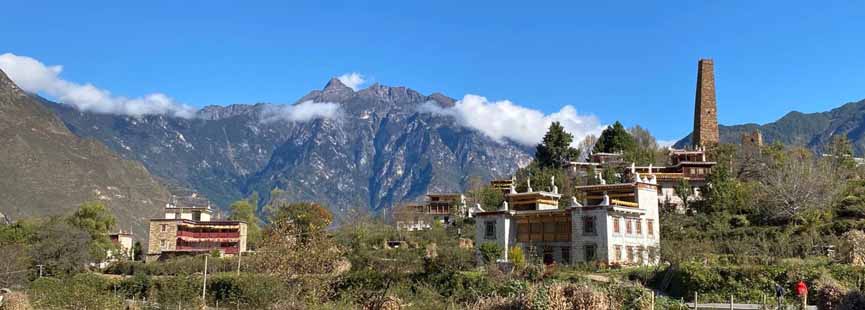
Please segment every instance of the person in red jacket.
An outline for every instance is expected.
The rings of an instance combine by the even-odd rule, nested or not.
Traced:
[[[800,299],[801,303],[801,309],[806,309],[807,304],[807,300],[808,290],[807,286],[801,279],[796,285],[796,292]]]

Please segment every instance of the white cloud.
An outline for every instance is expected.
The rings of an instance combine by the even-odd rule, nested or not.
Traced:
[[[355,72],[347,73],[340,76],[336,78],[345,85],[355,91],[363,84],[366,82],[366,81],[363,75]]]
[[[489,101],[487,98],[475,95],[467,95],[462,99],[457,101],[453,107],[443,108],[433,102],[428,102],[421,106],[421,111],[436,114],[453,116],[460,125],[478,130],[496,141],[502,142],[506,139],[528,146],[533,146],[540,142],[552,122],[557,121],[569,132],[574,135],[572,146],[576,146],[586,135],[593,134],[598,135],[605,128],[594,115],[579,115],[574,107],[570,105],[563,106],[558,112],[547,115],[540,111],[520,106],[507,100],[499,101]]]
[[[113,95],[107,90],[101,89],[91,84],[80,84],[64,80],[59,76],[64,67],[58,65],[48,66],[33,58],[9,53],[0,55],[0,68],[23,90],[33,93],[45,94],[62,103],[71,105],[82,111],[111,114],[138,116],[157,114],[164,114],[179,117],[190,118],[195,115],[196,108],[176,102],[167,95],[160,93],[154,93],[135,98],[129,98]]]
[[[340,116],[340,107],[338,103],[322,102],[318,103],[311,101],[305,101],[300,103],[292,105],[273,105],[265,107],[262,111],[261,118],[262,122],[271,122],[281,120],[295,122],[301,122],[321,118],[334,118]]]

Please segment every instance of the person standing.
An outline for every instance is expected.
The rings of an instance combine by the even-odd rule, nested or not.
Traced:
[[[782,309],[783,303],[783,299],[786,292],[785,288],[781,285],[777,283],[775,283],[775,288],[774,288],[777,306],[777,309]]]
[[[804,281],[800,280],[796,285],[796,292],[800,300],[800,308],[804,310],[805,308],[806,310],[807,302],[808,288]]]

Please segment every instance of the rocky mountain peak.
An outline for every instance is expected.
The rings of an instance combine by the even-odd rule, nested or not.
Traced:
[[[382,85],[378,83],[375,83],[367,88],[357,92],[358,96],[362,98],[376,100],[393,103],[419,103],[425,101],[426,97],[414,90],[401,86],[394,87]]]
[[[234,104],[226,106],[211,105],[201,108],[196,114],[197,117],[205,120],[216,120],[229,118],[241,115],[248,115],[255,111],[260,107],[264,105],[262,102],[254,105],[242,104]]]
[[[429,99],[434,101],[443,107],[451,107],[455,105],[456,100],[443,94],[439,92],[435,92],[429,96]]]
[[[0,92],[10,92],[18,94],[25,94],[6,74],[3,70],[0,70]]]
[[[337,78],[336,77],[332,77],[325,86],[323,90],[324,91],[336,91],[343,90],[348,89],[346,90],[354,91]]]

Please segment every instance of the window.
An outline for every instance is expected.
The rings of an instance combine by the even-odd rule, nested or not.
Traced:
[[[161,250],[165,250],[167,248],[166,244],[167,244],[166,240],[162,239],[164,240],[160,240],[160,248]]]
[[[630,262],[634,262],[635,258],[634,248],[632,246],[628,246],[626,247],[627,253],[627,261]]]
[[[632,226],[631,224],[632,220],[630,219],[626,219],[625,223],[626,229],[626,233],[628,234],[632,234]]]
[[[163,224],[160,225],[161,231],[162,232],[166,232],[167,230],[167,225]]]
[[[634,222],[635,227],[635,231],[637,235],[642,235],[642,220],[640,219],[635,219]]]
[[[585,261],[588,262],[594,261],[596,258],[596,245],[592,244],[590,245],[585,245],[584,250],[585,248]]]
[[[486,221],[485,224],[485,238],[488,239],[496,239],[496,222],[494,221]]]
[[[583,225],[584,235],[595,235],[596,233],[595,221],[595,217],[591,216],[586,216],[584,217],[583,218]]]
[[[617,261],[622,261],[623,257],[622,246],[620,245],[616,245],[614,246],[615,250],[615,254],[614,259]]]
[[[571,260],[570,247],[562,247],[561,250],[561,256],[562,262],[566,264],[570,264],[571,262]]]
[[[620,227],[620,218],[618,217],[613,217],[613,232],[615,233],[619,233],[621,232]]]
[[[654,235],[654,231],[653,226],[654,220],[650,219],[647,219],[647,233],[649,236],[653,236]]]
[[[645,249],[643,246],[638,246],[637,249],[637,257],[640,264],[641,262],[641,265],[644,261]]]

